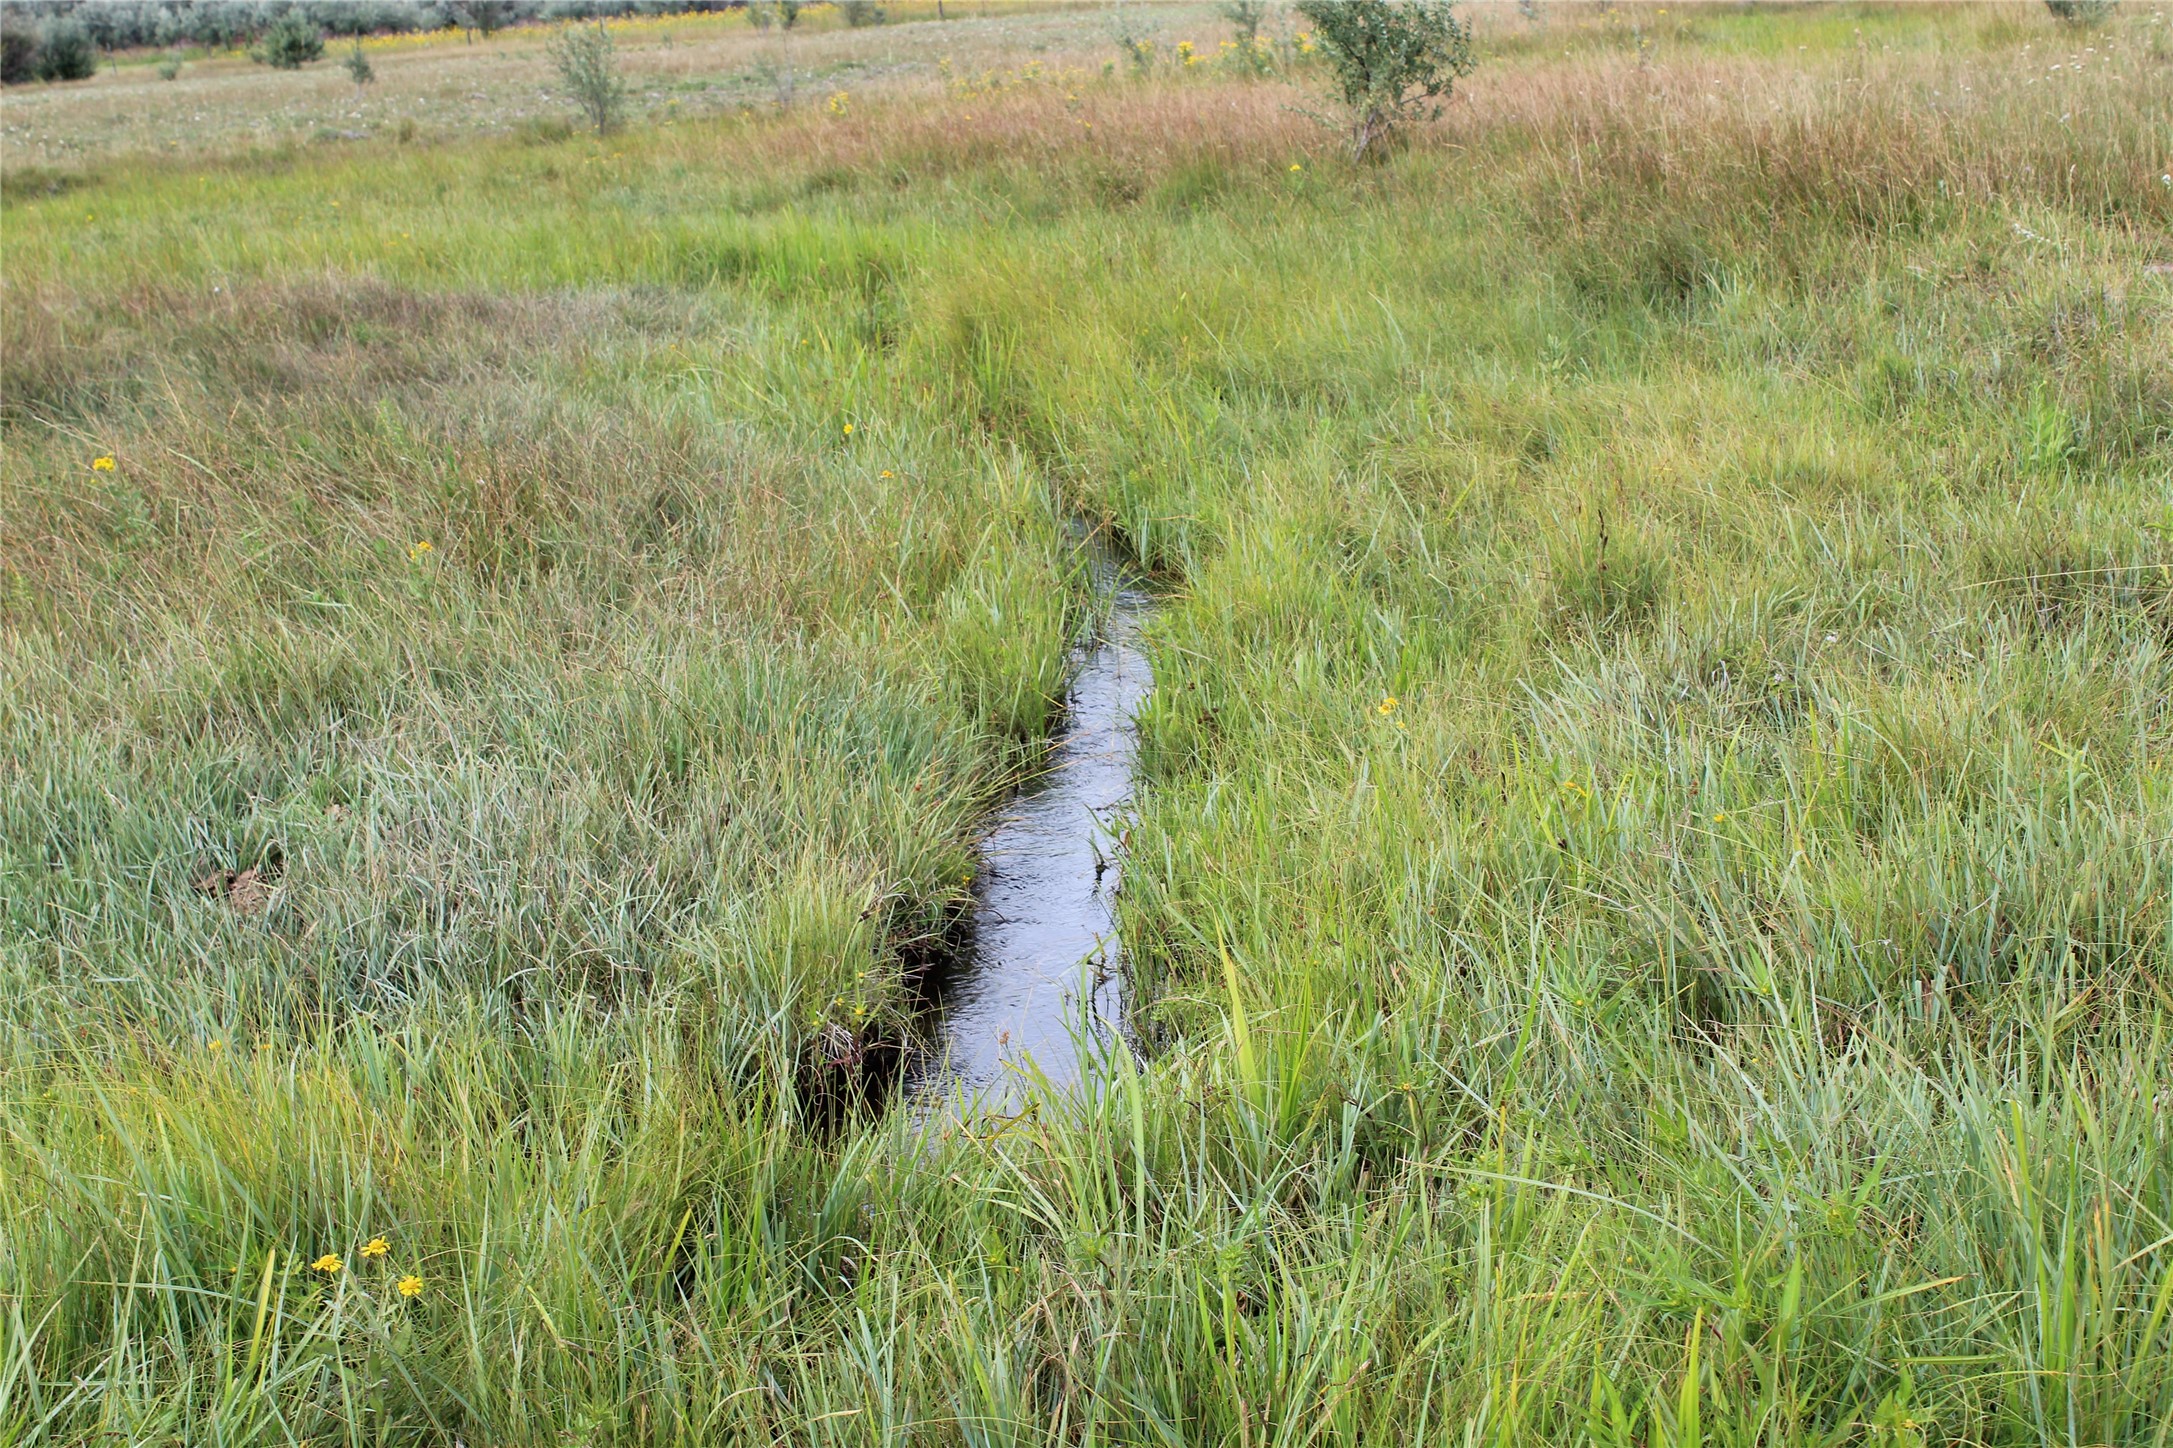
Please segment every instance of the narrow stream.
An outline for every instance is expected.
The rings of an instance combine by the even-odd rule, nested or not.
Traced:
[[[972,930],[954,965],[931,983],[934,1004],[929,1046],[909,1077],[910,1096],[924,1107],[960,1098],[978,1110],[1004,1110],[1037,1074],[1060,1086],[1079,1079],[1083,1055],[1123,1034],[1126,986],[1114,911],[1123,830],[1139,751],[1134,716],[1152,687],[1151,668],[1139,644],[1143,624],[1156,603],[1097,532],[1081,540],[1106,606],[1097,631],[1075,649],[1062,729],[1052,747],[1048,767],[1007,803],[982,841]]]

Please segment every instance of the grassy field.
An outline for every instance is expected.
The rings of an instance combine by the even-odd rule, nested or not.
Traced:
[[[844,101],[646,114],[603,141],[476,113],[340,144],[247,145],[332,74],[201,72],[8,95],[0,367],[0,1443],[2156,1444],[2173,1440],[2173,17],[2132,0],[2105,29],[2064,32],[2037,6],[1507,8],[1481,12],[1481,64],[1443,120],[1385,166],[1354,169],[1308,117],[1310,77],[1120,63],[1104,12],[1044,9],[809,36],[837,66],[897,67]],[[925,1133],[901,1110],[827,1129],[800,1094],[817,1035],[886,1039],[911,1003],[900,974],[969,895],[981,817],[1035,761],[1092,595],[1063,543],[1067,511],[1107,520],[1168,585],[1122,909],[1145,1050],[1016,1119]],[[452,97],[540,76],[532,38],[403,52],[419,87]],[[217,115],[177,149],[129,121],[124,83]],[[1212,10],[1132,11],[1129,23],[1219,55]]]
[[[347,46],[332,40],[324,63],[291,72],[267,71],[240,51],[185,54],[174,83],[158,78],[158,51],[120,56],[88,83],[14,89],[0,106],[0,141],[13,165],[72,167],[145,151],[178,155],[251,146],[332,146],[370,139],[405,139],[407,144],[494,133],[560,140],[572,116],[557,89],[545,45],[553,26],[533,25],[503,30],[469,44],[431,33],[371,37],[363,46],[377,79],[358,89],[340,64]],[[744,12],[650,16],[614,21],[611,27],[633,117],[660,122],[775,108],[781,98],[819,106],[838,93],[928,91],[1018,78],[1031,65],[1037,76],[1096,77],[1113,52],[1109,11],[1077,0],[948,0],[946,15],[959,23],[931,25],[936,0],[885,0],[885,14],[899,22],[871,30],[851,30],[833,5],[810,6],[791,32],[753,27]],[[1179,30],[1217,28],[1211,5],[1191,4],[1136,11],[1130,24],[1172,45]]]

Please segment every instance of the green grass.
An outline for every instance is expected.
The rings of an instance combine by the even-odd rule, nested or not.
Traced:
[[[1538,37],[1494,16],[1488,63],[1444,126],[1383,168],[1352,172],[1274,84],[1183,77],[854,103],[851,116],[682,123],[597,141],[486,141],[124,165],[7,203],[0,392],[0,1436],[10,1442],[1820,1443],[2165,1444],[2173,1427],[2173,287],[2169,26],[2142,8],[2081,42],[2020,8],[1552,13]],[[883,1038],[908,1006],[901,965],[966,897],[978,820],[1036,757],[1089,596],[1062,544],[1067,509],[1105,518],[1169,581],[1121,912],[1147,1050],[1024,1115],[924,1140],[904,1112],[828,1130],[797,1094],[819,1028]]]

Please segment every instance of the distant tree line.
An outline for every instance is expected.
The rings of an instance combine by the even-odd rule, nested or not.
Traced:
[[[343,36],[462,29],[486,33],[519,21],[588,19],[603,16],[734,9],[746,0],[12,0],[4,8],[4,26],[20,35],[82,36],[99,51],[195,45],[226,49],[254,44],[290,15],[328,35]]]

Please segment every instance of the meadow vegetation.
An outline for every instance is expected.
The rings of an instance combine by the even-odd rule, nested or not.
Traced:
[[[104,158],[7,190],[0,329],[0,1436],[17,1443],[2168,1443],[2173,1410],[2173,14],[2140,3],[2080,34],[2033,6],[1668,7],[1484,9],[1453,105],[1379,165],[1352,165],[1306,70],[1224,63],[1213,9],[1165,13],[1153,63],[1053,84],[902,84],[840,106],[631,124],[615,133]],[[892,1040],[970,882],[980,818],[1035,761],[1093,595],[1064,543],[1067,514],[1103,520],[1166,585],[1121,909],[1142,1046],[1010,1121],[835,1113],[828,1042]],[[911,25],[838,27],[828,44],[914,44]]]

